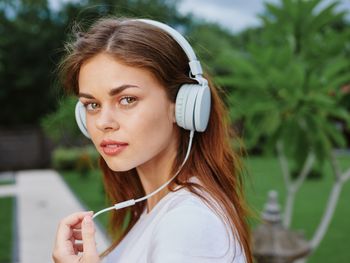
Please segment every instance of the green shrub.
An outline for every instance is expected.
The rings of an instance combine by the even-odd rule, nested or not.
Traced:
[[[83,176],[87,175],[88,171],[97,167],[98,163],[99,154],[93,146],[85,146],[83,147],[76,147],[68,148],[60,147],[53,151],[52,165],[55,169],[60,170],[76,170],[82,174]]]
[[[76,124],[74,112],[75,106],[77,102],[77,97],[67,96],[69,97],[63,97],[59,102],[59,107],[56,112],[47,115],[41,119],[41,126],[45,134],[53,141],[57,143],[61,143],[65,141],[71,143],[77,140],[82,137],[82,135],[78,128]]]

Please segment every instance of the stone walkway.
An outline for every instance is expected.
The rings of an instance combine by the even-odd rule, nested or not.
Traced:
[[[9,196],[16,196],[16,202],[17,245],[18,253],[17,258],[19,263],[47,263],[52,262],[51,254],[57,227],[60,220],[64,217],[74,212],[85,210],[58,174],[52,170],[31,170],[16,172],[14,185],[0,185],[0,197]],[[98,251],[101,252],[108,246],[108,242],[102,231],[98,227],[96,236]]]

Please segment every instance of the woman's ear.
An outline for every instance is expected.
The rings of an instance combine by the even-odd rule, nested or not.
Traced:
[[[175,103],[171,103],[170,106],[169,112],[170,116],[169,116],[173,123],[176,123],[176,119],[175,108]]]
[[[176,123],[176,119],[175,108],[173,111],[172,117],[173,115],[173,123]]]

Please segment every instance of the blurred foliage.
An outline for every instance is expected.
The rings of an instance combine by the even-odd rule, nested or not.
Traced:
[[[230,56],[227,57],[227,54],[231,52],[235,47],[234,39],[232,33],[231,33],[215,24],[208,23],[198,20],[200,21],[194,21],[190,28],[188,33],[190,41],[197,54],[201,61],[202,66],[203,66],[209,71],[211,76],[221,75],[230,71],[226,67],[227,63],[222,63],[222,60],[230,59]]]
[[[230,113],[233,121],[243,121],[244,125],[243,134],[248,148],[253,148],[258,144],[267,152],[274,151],[277,141],[282,141],[288,157],[295,161],[296,167],[300,168],[310,151],[314,152],[320,164],[327,157],[332,147],[344,147],[346,143],[342,130],[337,128],[337,123],[341,121],[349,130],[350,126],[350,115],[345,103],[341,103],[345,95],[341,88],[350,83],[350,30],[344,19],[345,13],[335,11],[337,3],[332,3],[321,9],[317,7],[322,0],[281,0],[280,4],[265,3],[265,13],[259,16],[263,22],[262,28],[257,30],[253,41],[247,42],[243,50],[228,50],[226,58],[221,61],[230,72],[217,78],[218,82],[222,85],[232,87],[230,94]],[[248,33],[247,40],[252,36]]]
[[[91,144],[90,146],[78,147],[71,147],[67,148],[63,147],[56,148],[53,153],[52,162],[53,167],[58,170],[75,170],[79,172],[84,176],[86,175],[87,171],[95,169],[98,167],[98,163],[99,155],[95,148]]]
[[[75,117],[74,113],[77,100],[75,97],[68,96],[61,99],[58,109],[54,112],[47,115],[41,119],[41,125],[46,135],[55,142],[61,144],[65,144],[64,142],[68,142],[73,140],[80,135],[79,127],[75,124]]]
[[[16,125],[38,123],[39,118],[56,104],[56,92],[51,87],[53,83],[53,75],[54,63],[58,58],[59,53],[57,51],[61,44],[64,34],[64,29],[61,24],[56,23],[56,18],[44,0],[40,1],[19,0],[17,1],[0,1],[0,100],[3,108],[0,112],[0,117],[3,125]]]

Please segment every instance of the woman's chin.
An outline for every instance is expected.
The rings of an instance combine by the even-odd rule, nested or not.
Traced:
[[[113,171],[116,172],[125,172],[130,170],[134,168],[135,167],[131,167],[127,165],[121,165],[119,164],[106,162],[108,167]]]
[[[132,169],[127,169],[113,168],[114,169],[110,168],[113,172],[126,172],[131,170]]]

